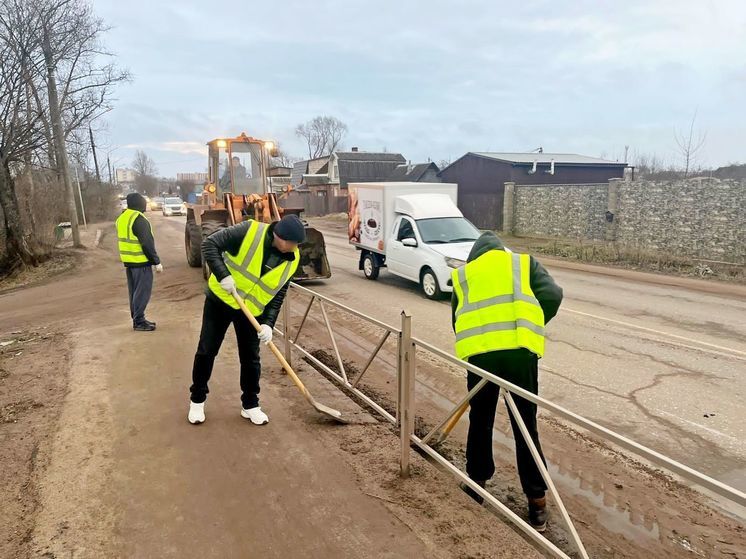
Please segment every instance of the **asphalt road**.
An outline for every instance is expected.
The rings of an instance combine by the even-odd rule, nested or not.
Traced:
[[[660,277],[636,272],[617,277],[560,268],[546,261],[549,270],[564,290],[565,299],[557,318],[549,325],[546,356],[541,363],[540,391],[544,397],[737,488],[746,490],[746,416],[742,408],[746,395],[746,300],[728,289],[701,291],[695,281],[688,287],[662,285]],[[358,252],[347,243],[344,224],[330,220],[310,220],[324,233],[333,274],[332,280],[308,286],[389,324],[397,324],[402,308],[413,314],[415,336],[451,352],[453,340],[448,301],[429,301],[422,296],[417,285],[383,271],[376,282],[366,280],[358,269]]]

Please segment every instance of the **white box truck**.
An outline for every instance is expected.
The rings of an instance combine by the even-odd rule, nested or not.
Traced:
[[[457,185],[448,183],[380,182],[376,183],[349,183],[348,237],[351,244],[361,251],[359,265],[366,278],[373,280],[377,278],[382,267],[386,267],[390,273],[419,283],[427,298],[438,299],[443,292],[452,292],[451,271],[464,264],[474,242],[481,232],[465,218],[457,206]]]

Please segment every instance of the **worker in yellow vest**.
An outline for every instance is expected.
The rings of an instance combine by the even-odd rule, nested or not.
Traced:
[[[145,311],[151,296],[153,283],[153,268],[158,272],[162,272],[163,268],[156,250],[151,224],[144,214],[147,208],[146,198],[137,193],[131,193],[126,196],[127,207],[116,220],[115,225],[117,230],[118,246],[120,258],[126,270],[131,316],[133,323],[133,329],[137,331],[154,331],[157,323],[149,321],[145,318]]]
[[[544,355],[544,327],[556,315],[562,300],[562,290],[539,262],[529,255],[510,252],[493,232],[485,232],[475,243],[464,266],[453,271],[452,316],[457,356],[534,394],[538,394],[538,359]],[[500,388],[489,381],[471,400],[466,455],[466,467],[468,476],[483,488],[493,475],[495,468],[492,450],[492,434]],[[519,428],[510,415],[515,440],[517,465],[522,488],[528,499],[528,515],[531,526],[540,531],[545,530],[547,519],[545,492],[547,488]],[[536,405],[514,395],[514,401],[538,451],[542,453],[537,430]],[[470,391],[482,378],[469,371],[466,384]],[[481,504],[482,498],[463,483],[461,488]]]
[[[290,282],[299,264],[300,259],[298,245],[305,240],[305,227],[297,215],[286,215],[280,221],[270,224],[251,220],[217,231],[205,239],[202,245],[203,258],[212,272],[206,291],[200,338],[193,365],[190,404],[188,420],[195,425],[205,421],[204,407],[213,366],[228,327],[232,323],[236,336],[240,362],[241,416],[258,425],[269,423],[268,415],[259,407],[260,378],[261,368],[259,343],[269,343],[272,339],[273,328],[286,294]],[[257,333],[234,299],[234,292],[238,294],[261,325],[261,332]]]

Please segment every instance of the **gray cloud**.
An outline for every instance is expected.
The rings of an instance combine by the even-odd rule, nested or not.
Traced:
[[[116,155],[126,164],[135,146],[146,147],[165,173],[203,168],[199,157],[183,161],[210,138],[242,132],[279,140],[287,150],[302,156],[302,146],[293,135],[294,125],[318,114],[334,114],[349,124],[348,146],[399,151],[411,160],[454,158],[471,149],[528,150],[542,144],[547,150],[582,152],[591,155],[621,153],[625,144],[641,152],[672,153],[674,128],[685,126],[697,107],[700,126],[708,131],[707,164],[722,164],[743,158],[746,135],[746,66],[746,3],[736,0],[670,2],[662,0],[601,3],[594,0],[528,1],[506,8],[505,3],[468,1],[392,2],[363,3],[346,0],[235,3],[218,7],[199,1],[96,0],[94,7],[114,27],[108,42],[135,75],[135,83],[120,90],[120,104],[110,116],[111,143],[121,146]]]

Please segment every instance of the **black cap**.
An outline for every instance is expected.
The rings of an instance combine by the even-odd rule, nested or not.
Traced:
[[[276,235],[284,240],[299,243],[305,242],[305,227],[297,215],[293,214],[287,214],[275,225],[274,232]]]
[[[137,193],[129,193],[126,198],[128,208],[142,212],[146,211],[146,200],[141,194]]]

